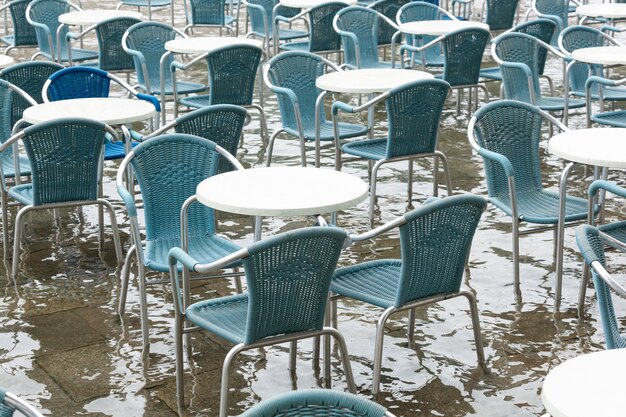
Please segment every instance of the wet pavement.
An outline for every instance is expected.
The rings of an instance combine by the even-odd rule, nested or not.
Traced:
[[[104,250],[99,252],[96,208],[85,208],[82,215],[76,210],[62,210],[61,227],[54,226],[52,213],[42,211],[29,215],[18,280],[9,279],[10,258],[0,270],[0,385],[36,404],[48,415],[176,416],[174,364],[173,309],[169,285],[155,285],[148,288],[151,350],[149,367],[142,366],[138,292],[133,268],[126,315],[117,315],[121,278],[108,228]],[[562,312],[553,314],[554,293],[553,233],[547,232],[521,237],[521,296],[516,299],[512,274],[510,221],[491,205],[484,215],[475,238],[465,282],[477,296],[489,374],[478,369],[467,302],[461,298],[418,309],[414,345],[406,340],[406,315],[400,314],[388,321],[383,358],[381,403],[398,416],[535,416],[544,413],[539,394],[545,374],[558,363],[586,352],[603,349],[603,337],[593,291],[588,291],[586,315],[580,321],[575,310],[582,264],[571,228],[566,231]],[[289,380],[287,345],[243,353],[232,374],[230,413],[236,415],[258,401],[292,389],[320,386],[321,377],[312,367],[310,342],[299,343],[297,381]],[[217,416],[220,368],[229,345],[217,338],[198,333],[193,335],[193,354],[184,377],[189,416]],[[450,160],[454,192],[486,195],[481,159],[472,153],[466,137],[467,111],[457,116],[453,99],[449,100],[441,122],[440,147]],[[345,299],[339,303],[339,328],[346,338],[359,394],[370,397],[375,323],[381,310]],[[406,211],[406,163],[382,167],[376,223],[381,224]],[[399,257],[398,235],[394,233],[347,248],[340,261],[342,266],[373,259]],[[266,146],[260,138],[258,121],[254,116],[237,155],[246,168],[265,164]],[[116,209],[124,246],[128,250],[129,222],[113,184],[118,163],[106,163],[104,191]],[[242,245],[252,242],[252,220],[225,213],[220,216],[220,230]],[[431,191],[431,163],[421,162],[416,167],[413,206],[419,206]],[[367,231],[367,201],[340,215],[339,225],[352,232]],[[273,165],[298,165],[299,143],[293,139],[276,141]],[[194,299],[227,295],[235,289],[226,279],[194,284]],[[304,218],[270,218],[263,222],[264,237],[311,224]],[[545,183],[555,188],[564,162],[547,154],[545,141],[541,151]],[[281,124],[275,97],[268,92],[265,104],[270,132]],[[346,389],[338,356],[333,359],[333,389]],[[579,169],[570,184],[575,195],[584,195],[587,181]],[[625,218],[626,208],[618,199],[609,200],[608,216]],[[346,163],[343,170],[367,180],[365,163]],[[548,70],[561,86],[561,63],[550,60]],[[385,117],[382,105],[376,115],[379,132],[384,133]],[[584,128],[584,116],[573,116],[569,127]],[[322,166],[333,167],[333,152],[323,153]],[[203,67],[189,73],[194,80],[206,80]],[[623,256],[614,255],[611,265],[625,265]],[[609,179],[625,184],[620,173],[612,172]],[[103,6],[93,0],[83,1],[83,7]],[[157,13],[159,20],[168,21],[168,10]],[[31,51],[20,51],[15,56],[27,60]],[[626,303],[617,306],[618,316],[624,317]],[[488,86],[493,97],[497,96],[498,84]],[[183,16],[179,6],[176,21],[182,26]]]

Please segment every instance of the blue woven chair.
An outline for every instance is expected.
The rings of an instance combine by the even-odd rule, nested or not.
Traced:
[[[550,19],[556,23],[557,27],[556,35],[568,26],[568,16],[570,12],[570,4],[574,3],[579,4],[571,0],[532,0],[531,5],[531,10],[540,18]],[[556,36],[551,43],[556,45]]]
[[[357,395],[331,390],[315,389],[313,390],[302,390],[279,395],[270,399],[263,401],[244,412],[240,417],[300,417],[304,416],[335,417],[395,417],[382,406],[382,405]]]
[[[483,4],[483,8],[487,10],[483,21],[489,25],[491,31],[500,31],[512,29],[515,19],[519,3],[519,0],[486,0]]]
[[[177,133],[152,138],[140,144],[123,160],[117,174],[117,189],[126,207],[131,225],[132,244],[125,259],[119,307],[119,313],[124,314],[131,262],[135,256],[138,269],[138,281],[140,296],[141,322],[144,353],[149,351],[148,310],[146,285],[164,282],[158,279],[147,281],[145,268],[160,272],[169,272],[167,254],[171,248],[181,246],[190,252],[191,256],[208,263],[237,251],[239,247],[216,232],[214,210],[200,204],[194,204],[196,188],[201,181],[216,174],[221,160],[225,159],[237,169],[244,169],[237,160],[224,149],[208,139]],[[143,201],[145,228],[145,241],[141,237],[137,213],[137,204],[124,183],[128,171],[132,167],[133,176],[137,180]],[[230,135],[238,137],[241,132],[242,122],[222,126],[223,130],[232,129]],[[239,274],[235,271],[237,287],[240,291]],[[235,268],[239,264],[233,263],[229,268]]]
[[[13,417],[16,411],[26,417],[44,417],[40,412],[27,402],[21,399],[15,395],[3,389],[0,389],[0,417]]]
[[[381,166],[386,163],[408,160],[409,169],[408,180],[408,201],[410,207],[412,199],[413,161],[424,157],[440,159],[443,165],[446,181],[446,189],[449,196],[452,191],[446,155],[437,150],[438,134],[440,118],[450,86],[447,82],[440,80],[420,80],[397,87],[373,99],[361,106],[354,107],[337,100],[332,106],[333,123],[337,123],[339,111],[354,113],[369,109],[384,100],[388,121],[388,133],[386,138],[380,138],[352,141],[342,145],[336,136],[336,170],[342,170],[342,152],[375,164],[370,170],[370,195],[369,222],[373,224],[374,208],[376,203],[377,173]],[[436,171],[433,176],[433,194],[437,197],[438,189]]]
[[[117,4],[117,9],[119,9],[123,6],[136,7],[139,11],[142,8],[147,8],[148,12],[148,19],[152,22],[152,8],[160,8],[170,6],[170,15],[171,25],[174,26],[174,5],[172,0],[122,0]]]
[[[360,6],[351,6],[341,10],[336,14],[333,22],[333,26],[336,32],[341,36],[344,54],[345,63],[344,65],[350,68],[390,68],[393,63],[386,61],[380,61],[378,48],[380,44],[378,38],[380,21],[384,21],[390,26],[397,30],[397,24],[382,14],[373,9]]]
[[[277,94],[282,126],[273,133],[270,139],[267,150],[267,167],[271,164],[274,142],[277,136],[283,132],[300,140],[302,166],[306,166],[306,143],[314,140],[315,148],[315,164],[319,168],[321,142],[333,142],[335,135],[332,121],[327,120],[323,104],[323,100],[326,94],[317,88],[315,82],[318,77],[325,73],[326,68],[339,70],[334,64],[315,54],[304,52],[289,51],[280,54],[272,58],[264,68],[264,80],[269,89]],[[337,128],[339,138],[344,139],[362,136],[368,133],[368,128],[361,125],[345,123],[339,123]]]
[[[267,141],[267,124],[264,110],[261,105],[253,103],[255,80],[260,77],[259,66],[264,52],[261,48],[251,45],[234,45],[216,49],[205,55],[208,69],[209,94],[190,96],[179,100],[180,104],[193,108],[201,108],[212,105],[223,104],[230,104],[256,110],[259,114],[262,138]],[[174,61],[172,71],[174,77],[177,69],[185,69],[203,58],[199,57],[185,64]],[[262,86],[260,81],[259,90]]]
[[[99,185],[102,175],[102,160],[106,133],[116,136],[114,131],[103,123],[87,119],[63,118],[30,126],[10,138],[0,145],[0,152],[3,152],[15,143],[22,141],[30,162],[32,183],[16,185],[10,188],[8,193],[10,197],[23,205],[16,216],[12,276],[17,277],[20,258],[20,250],[24,227],[24,218],[27,213],[34,210],[90,205],[100,205],[109,211],[117,259],[121,261],[123,257],[114,210],[111,204],[99,196]]]
[[[366,6],[376,11],[390,20],[390,21],[395,22],[399,9],[410,2],[410,0],[378,0]],[[398,31],[397,27],[388,24],[386,20],[379,21],[377,40],[379,46],[392,45],[394,34]]]
[[[226,29],[230,35],[238,36],[238,31],[239,7],[237,7],[237,16],[226,15],[225,11],[226,7],[226,0],[184,0],[185,14],[187,17],[187,24],[182,31],[187,33],[197,27],[219,28],[221,33],[222,29]]]
[[[137,97],[138,99],[147,101],[153,104],[158,113],[161,110],[159,101],[155,97],[148,95],[139,93],[125,82],[114,75],[100,69],[83,66],[77,66],[60,70],[51,75],[48,79],[43,88],[43,102],[82,98],[105,97],[109,97],[111,80],[130,95]],[[104,160],[112,160],[124,158],[126,154],[126,145],[121,141],[113,141],[107,140],[105,148]]]
[[[246,38],[250,37],[262,39],[265,45],[265,50],[268,57],[272,55],[272,50],[271,45],[274,41],[274,49],[277,50],[276,45],[281,41],[290,41],[307,37],[309,35],[308,31],[288,28],[279,29],[277,35],[274,27],[279,16],[292,17],[289,13],[283,13],[287,11],[278,5],[278,0],[244,0],[244,4],[247,9],[247,13],[250,23],[250,29],[245,36]]]
[[[607,349],[615,349],[626,348],[626,337],[621,329],[613,304],[613,293],[621,298],[626,300],[626,290],[606,269],[605,253],[604,249],[605,245],[610,245],[626,253],[626,246],[623,241],[613,239],[591,225],[582,225],[577,230],[576,237],[578,245],[587,267],[591,269],[600,311],[600,315],[604,332]]]
[[[385,309],[377,322],[372,389],[372,394],[377,395],[379,391],[385,323],[392,314],[409,309],[410,315],[408,332],[409,342],[413,343],[415,320],[414,308],[459,296],[465,296],[469,301],[479,366],[486,368],[483,350],[477,306],[474,294],[467,288],[460,288],[473,237],[486,203],[482,197],[470,195],[461,195],[430,202],[380,227],[361,235],[350,235],[353,241],[367,240],[398,227],[400,232],[400,247],[402,259],[390,259],[370,261],[339,269],[335,272],[331,284],[331,291],[339,296],[332,298],[348,297]]]
[[[485,174],[490,201],[512,219],[514,278],[516,294],[519,290],[519,235],[548,230],[554,230],[558,223],[560,203],[559,193],[545,190],[542,185],[539,152],[542,125],[544,121],[553,124],[563,131],[568,129],[547,113],[534,106],[522,102],[507,100],[500,100],[479,109],[470,121],[468,128],[468,137],[471,145],[484,160]],[[567,195],[565,207],[565,222],[570,223],[587,219],[587,200]],[[520,231],[520,223],[537,224],[543,226],[535,230]],[[557,305],[560,299],[561,277],[556,276]],[[562,256],[562,245],[556,249],[556,259]]]
[[[31,57],[31,61],[40,55],[43,56],[49,60],[61,63],[69,62],[67,43],[66,36],[68,30],[67,26],[59,24],[58,17],[62,14],[78,10],[78,8],[66,0],[34,0],[28,4],[26,11],[26,18],[29,24],[35,28],[39,51]],[[72,60],[76,62],[81,62],[91,60],[96,60],[98,57],[98,52],[79,48],[71,48]]]
[[[543,48],[560,58],[565,60],[565,55],[533,36],[523,33],[510,32],[501,35],[494,39],[492,45],[492,55],[501,67],[503,78],[503,89],[505,98],[519,101],[534,105],[545,111],[554,112],[562,112],[564,125],[567,125],[570,109],[585,107],[586,104],[584,100],[559,95],[555,96],[544,96],[541,91],[539,80],[539,51]]]
[[[339,346],[349,392],[356,393],[345,341],[340,333],[331,327],[323,327],[330,282],[347,235],[340,229],[332,227],[311,227],[292,231],[265,239],[213,263],[201,263],[181,249],[172,249],[169,253],[170,272],[175,305],[176,365],[178,408],[184,408],[184,380],[182,335],[189,330],[184,328],[185,319],[191,324],[216,335],[235,345],[225,357],[222,373],[219,417],[226,417],[228,410],[229,376],[231,365],[236,356],[242,351],[286,342],[292,342],[292,354],[297,340],[321,336],[333,336]],[[205,273],[221,269],[237,260],[242,260],[246,275],[247,293],[200,301],[186,307],[183,301],[186,294],[181,293],[176,266],[179,262],[192,271]],[[325,381],[330,382],[330,366],[325,366]],[[291,357],[291,371],[295,373],[295,357]],[[326,348],[325,360],[329,360],[329,353]],[[188,283],[183,282],[182,288],[187,288]]]
[[[31,0],[13,0],[8,2],[0,7],[0,11],[5,17],[5,35],[0,38],[1,42],[7,45],[4,54],[8,54],[12,49],[20,48],[37,47],[37,37],[34,29],[26,20],[26,9]],[[7,11],[10,12],[13,30],[13,34],[9,34],[8,29],[9,29],[8,20],[6,16]]]

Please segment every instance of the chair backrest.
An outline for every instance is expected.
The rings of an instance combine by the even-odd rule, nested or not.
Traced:
[[[387,158],[424,153],[431,153],[436,150],[440,117],[443,110],[450,86],[446,81],[430,79],[416,81],[396,88],[390,91],[390,95],[386,102],[388,121],[388,131]]]
[[[1,388],[0,389],[0,417],[13,417],[15,412],[18,411],[22,415],[26,417],[43,417],[43,415],[31,405],[25,401]]]
[[[175,130],[178,133],[188,134],[208,139],[225,149],[234,156],[236,156],[238,145],[246,118],[247,113],[245,109],[238,106],[227,104],[209,106],[190,112],[176,119]],[[229,161],[218,156],[219,162],[217,173],[230,172],[233,168]]]
[[[494,40],[496,56],[505,63],[515,63],[524,64],[530,71],[532,85],[529,87],[529,80],[527,74],[519,68],[501,65],[503,80],[504,95],[508,99],[516,100],[528,103],[533,103],[533,94],[536,99],[541,96],[539,81],[538,60],[539,50],[544,48],[539,43],[535,37],[523,33],[509,32],[501,35]]]
[[[254,86],[263,52],[261,48],[253,45],[234,45],[217,49],[207,55],[207,60],[210,91],[210,104],[232,104],[245,106],[253,103]]]
[[[406,4],[400,8],[395,19],[400,23],[405,23],[417,21],[434,20],[440,20],[447,16],[443,9],[432,3],[423,1],[414,1]],[[440,57],[442,53],[442,49],[441,44],[437,43],[424,50],[424,54],[426,62],[430,62],[435,59]],[[416,37],[412,35],[406,35],[407,43],[416,46],[422,46],[429,43],[437,37],[434,36],[424,36]],[[416,44],[416,40],[420,42]]]
[[[485,29],[475,28],[455,31],[445,36],[443,40],[444,66],[443,77],[451,86],[468,85],[473,85],[478,84],[480,68],[484,51],[490,37],[489,31]]]
[[[406,223],[400,227],[400,240],[402,260],[400,279],[396,295],[395,307],[400,307],[408,302],[433,295],[458,292],[460,287],[472,240],[482,213],[486,206],[486,199],[473,195],[460,195],[430,202],[404,215]]]
[[[189,0],[190,10],[190,16],[191,20],[188,24],[195,25],[215,25],[224,26],[225,22],[225,0]]]
[[[330,282],[333,274],[347,234],[343,230],[332,227],[310,227],[287,232],[255,243],[248,248],[249,255],[243,259],[249,298],[247,321],[244,343],[249,344],[266,337],[322,329]]]
[[[409,2],[409,0],[378,0],[367,7],[377,11],[391,20],[395,22],[398,11],[401,7]],[[382,19],[379,23],[378,32],[378,45],[386,45],[391,44],[392,38],[397,31],[394,27],[390,25]]]
[[[11,137],[14,124],[13,118],[15,117],[13,107],[22,102],[26,103],[26,107],[30,106],[34,100],[24,92],[5,80],[0,79],[0,143],[4,143],[4,141]],[[11,158],[13,154],[13,147],[9,147],[1,153],[3,158]]]
[[[374,66],[379,62],[378,37],[378,29],[380,22],[380,16],[378,12],[370,8],[359,6],[350,6],[339,11],[334,18],[334,27],[341,35],[344,52],[345,63],[356,68],[368,68]],[[346,32],[355,37],[358,42],[358,46],[349,34],[343,34],[339,31]]]
[[[341,10],[347,6],[342,2],[328,2],[310,9],[309,14],[310,33],[309,40],[309,52],[334,51],[340,50],[341,46],[341,37],[335,31],[333,27],[333,20],[335,15]]]
[[[289,89],[297,96],[300,112],[305,130],[315,126],[315,106],[317,98],[321,92],[316,86],[316,79],[325,72],[325,64],[322,58],[312,53],[289,51],[280,54],[272,58],[268,63],[267,73],[271,82],[276,86]],[[291,101],[285,94],[277,94],[278,102],[283,127],[298,131],[295,111]],[[321,105],[320,114],[320,120],[325,120],[325,111]]]
[[[535,37],[545,43],[549,45],[557,29],[557,25],[553,20],[545,19],[536,19],[534,20],[528,21],[515,26],[512,31],[520,33],[524,33]],[[543,75],[547,58],[547,49],[541,47],[538,52],[538,59],[537,66],[539,75]]]
[[[507,30],[513,27],[513,23],[516,15],[519,0],[485,0],[486,8],[486,14],[485,23],[487,23],[492,31]]]
[[[81,66],[74,66],[60,70],[50,76],[46,91],[47,97],[49,101],[53,101],[82,98],[109,97],[110,79],[107,72],[96,68]]]
[[[517,193],[531,192],[542,189],[539,153],[539,143],[541,139],[541,130],[543,118],[538,108],[529,104],[510,100],[500,100],[481,107],[475,114],[476,121],[473,131],[476,140],[480,147],[505,156],[512,164],[515,174],[515,187]],[[508,201],[510,197],[507,176],[500,164],[483,158],[485,165],[485,174],[489,195]]]
[[[587,26],[578,25],[568,27],[562,31],[559,37],[559,46],[562,51],[569,54],[578,49],[592,47],[607,46],[609,43],[604,34],[598,29]],[[585,92],[585,83],[589,76],[589,66],[585,63],[577,62],[572,65],[569,74],[570,91]],[[593,65],[592,68],[593,75],[602,76],[602,66],[597,65]],[[597,94],[599,89],[596,83],[591,92]]]
[[[22,46],[32,46],[37,45],[37,39],[35,29],[26,21],[26,9],[28,5],[32,0],[11,0],[8,7],[11,16],[13,27],[13,39],[15,47]]]
[[[98,189],[105,137],[105,124],[94,120],[73,118],[63,118],[57,120],[41,123],[27,127],[24,131],[23,143],[31,164],[34,205],[73,201],[91,201],[98,198]]]
[[[115,18],[108,19],[99,23],[95,29],[99,47],[99,62],[98,67],[105,71],[126,71],[134,69],[133,58],[123,50],[121,40],[126,30],[135,24],[142,21],[139,19],[128,17]]]
[[[272,36],[274,22],[272,17],[273,15],[273,9],[277,2],[276,0],[248,0],[249,5],[254,5],[259,7],[248,7],[247,11],[250,21],[250,26],[251,32],[263,37]],[[269,33],[265,32],[266,28]]]
[[[619,323],[614,309],[611,289],[594,268],[591,268],[602,323],[604,331],[607,349],[626,348],[626,339],[619,330]],[[577,244],[586,263],[590,265],[597,260],[602,266],[606,268],[606,262],[604,254],[604,243],[597,228],[589,225],[583,225],[578,227],[576,234]]]
[[[36,35],[39,48],[42,53],[50,55],[66,49],[66,35],[69,28],[65,25],[61,28],[60,37],[61,44],[57,46],[57,30],[61,25],[58,19],[59,15],[73,11],[70,3],[66,0],[33,0],[29,5],[27,9],[27,17],[32,21],[44,25],[47,29],[35,26]],[[48,35],[50,35],[52,40],[52,45],[49,41]]]
[[[551,16],[556,16],[561,21],[556,21],[559,32],[568,26],[568,17],[570,0],[533,0],[535,8],[539,17],[551,18]]]

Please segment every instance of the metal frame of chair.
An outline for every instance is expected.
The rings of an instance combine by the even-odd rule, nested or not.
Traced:
[[[179,409],[184,409],[183,334],[200,329],[206,330],[234,344],[226,356],[222,369],[219,417],[227,416],[231,363],[241,351],[288,342],[291,342],[290,371],[295,372],[295,349],[297,340],[322,336],[334,338],[339,347],[349,392],[356,392],[346,345],[342,335],[333,327],[324,327],[325,313],[329,306],[327,294],[331,279],[347,235],[342,229],[328,227],[310,227],[280,234],[255,243],[217,261],[206,264],[201,263],[179,248],[171,249],[168,256],[175,311],[177,401]],[[177,268],[178,262],[191,271],[207,273],[221,269],[239,260],[243,261],[246,274],[248,293],[202,301],[189,306],[184,303],[185,294],[181,294]],[[327,339],[324,357],[326,383],[330,384],[330,343]],[[191,328],[184,328],[185,318],[197,326]],[[292,305],[285,298],[298,297],[296,304]],[[184,274],[182,288],[188,288]],[[220,310],[227,315],[220,317]],[[277,280],[281,281],[281,285],[276,285]]]
[[[545,18],[554,21],[557,25],[557,29],[556,33],[559,33],[568,26],[568,16],[570,12],[570,5],[572,4],[576,6],[580,5],[580,2],[576,0],[531,0],[531,7],[527,13],[527,20],[531,12],[533,12],[540,18]]]
[[[0,388],[0,417],[13,417],[16,410],[26,417],[43,417],[43,414],[30,404],[17,396]]]
[[[487,203],[484,198],[473,195],[461,195],[428,202],[418,208],[379,227],[362,234],[348,236],[353,242],[371,239],[396,228],[400,230],[401,259],[375,260],[337,269],[331,283],[331,291],[338,295],[331,297],[333,304],[330,312],[336,312],[336,300],[347,296],[385,309],[377,321],[376,330],[372,390],[372,394],[376,396],[380,390],[380,382],[385,324],[391,315],[401,311],[409,311],[408,340],[413,345],[415,322],[415,308],[460,296],[466,297],[469,301],[478,361],[481,368],[486,369],[476,299],[474,294],[469,288],[461,288],[462,280],[468,259],[473,237]],[[336,317],[332,317],[332,322],[336,328]]]
[[[221,36],[222,29],[226,29],[231,35],[238,36],[239,32],[239,24],[240,4],[237,5],[237,16],[225,15],[226,4],[226,0],[183,0],[187,25],[183,28],[183,32],[187,34],[189,29],[196,27],[219,28]],[[191,11],[188,10],[188,3]],[[231,26],[234,22],[234,28]],[[237,0],[238,4],[241,1]]]
[[[139,10],[143,7],[148,7],[148,20],[152,22],[152,8],[157,8],[164,7],[170,5],[170,17],[172,26],[174,26],[174,0],[121,0],[115,8],[119,10],[123,6],[128,6],[135,7]]]
[[[33,47],[37,47],[37,40],[35,30],[26,20],[26,10],[28,3],[32,0],[14,0],[6,2],[0,7],[0,11],[4,16],[5,35],[0,40],[8,46],[4,49],[4,54],[8,54],[13,49],[20,48]],[[7,16],[7,9],[10,13],[13,27],[13,35],[9,34],[9,24]]]

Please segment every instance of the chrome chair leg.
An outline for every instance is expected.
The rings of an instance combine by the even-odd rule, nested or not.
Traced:
[[[127,296],[129,282],[131,261],[134,254],[135,254],[136,246],[132,245],[129,250],[126,256],[123,267],[122,271],[122,278],[120,294],[120,298],[118,308],[118,312],[120,315],[124,315]]]
[[[232,348],[228,353],[225,358],[222,369],[221,385],[220,390],[220,396],[219,417],[227,417],[228,409],[229,386],[230,382],[230,367],[232,363],[235,358],[240,352],[246,348],[244,344],[240,343]]]
[[[390,307],[385,310],[378,320],[376,328],[375,345],[374,359],[373,372],[372,393],[375,397],[379,393],[381,373],[384,336],[384,328],[387,320],[396,310],[394,307]]]
[[[474,336],[476,347],[477,359],[480,367],[486,372],[489,372],[486,364],[483,346],[482,335],[480,325],[477,303],[474,293],[466,289],[460,290],[460,294],[467,298],[469,302]]]

